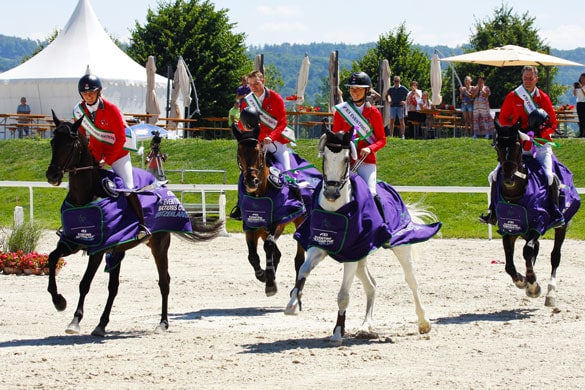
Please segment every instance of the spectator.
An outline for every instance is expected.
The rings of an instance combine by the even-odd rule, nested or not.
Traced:
[[[233,107],[229,109],[228,116],[228,126],[231,127],[233,123],[237,123],[239,121],[240,117],[240,101],[241,100],[237,99],[234,102]]]
[[[466,76],[464,80],[464,86],[461,86],[460,88],[461,110],[463,114],[464,128],[464,136],[471,136],[473,127],[473,100],[472,95],[473,87],[471,84],[473,79],[469,76]]]
[[[491,94],[490,88],[486,85],[484,76],[480,75],[477,80],[477,85],[472,89],[473,107],[473,129],[474,133],[473,138],[477,138],[483,134],[486,139],[490,139],[495,129],[492,116],[491,115],[489,103],[489,97]]]
[[[405,112],[406,98],[409,92],[407,88],[400,84],[400,76],[395,76],[393,80],[394,86],[389,88],[385,95],[385,99],[390,103],[390,116],[389,133],[390,137],[393,137],[395,117],[398,117],[400,125],[400,130],[401,138],[405,139]]]
[[[29,135],[29,126],[26,126],[31,123],[29,118],[19,118],[17,123],[23,126],[18,126],[19,138],[23,138],[23,133],[25,137]],[[17,107],[17,114],[31,114],[31,109],[27,102],[26,97],[21,97],[20,103]]]
[[[579,126],[579,137],[585,137],[585,73],[582,73],[579,78],[579,81],[574,84],[574,88],[573,93],[576,98],[576,108],[578,116]]]
[[[243,99],[251,92],[250,86],[248,85],[247,76],[243,76],[241,81],[241,85],[237,87],[236,94],[236,99],[240,101],[240,105],[241,104]]]
[[[422,98],[422,91],[418,89],[418,82],[414,79],[410,84],[411,89],[406,97],[406,101],[407,117],[409,124],[409,132],[415,139],[416,135],[414,130],[416,126],[420,126],[420,123],[424,122],[427,116],[418,112],[419,108],[418,108]],[[418,124],[412,123],[414,122],[418,122]]]

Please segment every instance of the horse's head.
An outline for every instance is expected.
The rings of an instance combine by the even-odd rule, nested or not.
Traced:
[[[237,158],[239,167],[243,177],[247,193],[254,195],[263,195],[266,188],[266,184],[268,176],[268,169],[262,145],[258,139],[260,131],[259,125],[250,130],[252,131],[243,131],[238,128],[237,124],[232,124],[232,132],[238,142]]]
[[[515,188],[520,184],[524,182],[526,177],[522,160],[522,146],[520,142],[519,131],[519,123],[512,126],[501,126],[498,120],[495,121],[496,134],[494,142],[494,147],[497,152],[499,162],[501,166],[502,183],[505,188],[511,189]]]
[[[348,181],[351,158],[355,159],[357,154],[355,146],[352,140],[352,132],[340,132],[334,133],[327,129],[321,136],[318,146],[320,154],[323,160],[322,166],[323,178],[323,196],[330,201],[335,201],[340,197],[342,189]]]
[[[46,172],[46,176],[48,183],[57,186],[61,184],[65,172],[70,172],[77,168],[82,164],[87,164],[87,161],[82,161],[83,152],[87,150],[87,141],[83,134],[78,131],[83,118],[81,118],[74,123],[67,122],[59,120],[53,111],[53,120],[56,126],[51,141],[52,155],[50,164]]]

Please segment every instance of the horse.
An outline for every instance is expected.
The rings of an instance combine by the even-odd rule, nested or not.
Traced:
[[[289,224],[293,223],[296,229],[304,221],[307,212],[305,203],[309,203],[316,184],[320,178],[319,171],[296,154],[291,155],[291,172],[278,172],[280,165],[265,152],[259,139],[260,127],[256,126],[250,131],[242,131],[236,126],[232,126],[232,132],[238,142],[237,157],[240,174],[238,193],[243,216],[243,225],[248,253],[248,260],[254,270],[256,279],[265,284],[265,296],[272,296],[277,293],[276,272],[282,256],[276,242]],[[296,274],[305,259],[305,252],[301,245],[297,245],[294,261]],[[264,270],[261,265],[258,250],[258,243],[261,238],[264,242],[263,247],[266,259]]]
[[[93,224],[105,232],[94,231],[89,221],[81,228],[75,227],[69,230],[76,230],[76,242],[67,232],[66,225],[75,220],[83,222],[90,219],[96,212],[101,218],[106,206],[127,206],[126,196],[120,196],[114,187],[120,179],[111,172],[101,169],[92,156],[86,136],[79,130],[83,117],[73,123],[59,120],[53,111],[53,120],[56,126],[50,143],[52,150],[51,162],[46,171],[47,182],[55,186],[60,186],[66,172],[69,177],[69,189],[62,207],[62,218],[63,226],[59,233],[61,237],[56,247],[48,256],[49,272],[48,291],[51,295],[53,304],[58,311],[65,311],[68,301],[58,292],[55,272],[58,259],[85,249],[89,255],[87,267],[79,285],[79,299],[73,319],[66,329],[66,334],[79,334],[81,321],[84,314],[84,302],[92,281],[105,254],[109,273],[108,298],[99,322],[91,334],[100,337],[105,337],[111,310],[118,291],[121,262],[125,255],[125,251],[135,247],[141,243],[137,238],[122,238],[116,234],[125,232],[136,235],[138,219],[131,214],[125,215],[126,210],[116,211],[118,220],[115,225],[106,230],[104,221]],[[213,239],[221,233],[224,223],[220,221],[214,224],[202,225],[190,220],[183,207],[173,194],[164,187],[154,189],[154,177],[145,171],[134,168],[135,182],[138,173],[147,179],[152,192],[146,193],[147,200],[157,206],[156,215],[145,208],[145,221],[152,233],[147,243],[155,260],[159,278],[158,282],[162,298],[162,309],[160,321],[154,331],[161,332],[168,330],[168,300],[170,281],[168,270],[168,255],[171,233],[192,242],[201,242]],[[165,224],[172,224],[175,220],[179,222],[179,228],[163,229]],[[164,212],[161,212],[160,202],[164,203]],[[143,196],[139,196],[144,207],[145,203]]]
[[[367,266],[367,255],[380,247],[392,249],[403,269],[406,281],[413,294],[419,334],[427,334],[431,329],[419,293],[413,265],[413,253],[410,244],[428,240],[439,231],[441,224],[433,214],[415,205],[405,205],[400,196],[391,186],[383,182],[377,183],[377,192],[383,204],[384,216],[380,213],[365,181],[350,170],[351,156],[355,160],[357,155],[351,133],[336,133],[326,130],[319,140],[319,151],[322,157],[323,180],[316,190],[312,211],[306,222],[293,235],[307,250],[307,257],[300,270],[285,311],[285,315],[293,315],[302,309],[301,297],[306,280],[311,271],[328,255],[343,264],[343,281],[337,298],[338,314],[331,341],[341,343],[345,334],[346,310],[349,304],[349,291],[356,275],[361,282],[366,296],[366,314],[358,333],[359,337],[377,337],[372,328],[372,315],[376,289],[376,283]],[[433,223],[423,224],[423,219]]]
[[[499,232],[502,236],[505,259],[505,272],[510,275],[515,286],[525,290],[527,297],[538,298],[541,293],[541,288],[536,278],[534,267],[540,246],[539,241],[540,236],[550,229],[554,229],[554,242],[551,254],[551,273],[545,298],[545,306],[552,307],[556,306],[556,274],[561,258],[561,250],[569,223],[580,206],[580,199],[572,180],[572,173],[553,156],[553,171],[561,182],[558,198],[559,204],[554,204],[549,195],[548,180],[544,171],[538,162],[533,158],[524,154],[519,132],[519,124],[512,126],[501,126],[496,119],[496,134],[494,145],[500,166],[495,184],[492,184],[492,202],[496,205],[495,210]],[[518,272],[514,264],[514,246],[518,237],[522,237],[525,241],[523,252],[526,270],[525,276]]]

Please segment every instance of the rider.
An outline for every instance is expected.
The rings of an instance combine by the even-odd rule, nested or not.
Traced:
[[[548,180],[549,196],[553,203],[558,206],[558,196],[559,187],[558,178],[553,174],[552,157],[553,153],[551,145],[552,141],[552,135],[557,127],[556,115],[550,97],[543,91],[536,87],[538,79],[538,70],[536,66],[524,66],[522,72],[522,84],[508,94],[502,104],[499,116],[500,126],[512,126],[518,123],[523,131],[518,131],[523,145],[524,154],[532,155],[534,149],[534,156],[543,168]],[[486,223],[497,224],[497,218],[491,204],[487,215],[480,215],[480,221]],[[489,174],[488,180],[493,190],[499,165]]]
[[[264,75],[259,71],[252,71],[247,75],[247,79],[251,92],[242,100],[241,107],[242,112],[248,107],[254,108],[260,114],[260,133],[258,141],[262,143],[265,151],[272,153],[275,158],[283,167],[284,171],[291,170],[291,161],[290,159],[292,152],[288,145],[292,141],[294,141],[294,131],[287,126],[286,111],[283,98],[275,91],[265,87],[264,80]],[[241,212],[237,204],[230,214],[230,218],[241,219]],[[240,116],[240,129],[249,130]]]
[[[333,122],[333,132],[354,132],[354,136],[357,141],[358,160],[352,162],[353,168],[357,168],[357,173],[366,182],[371,193],[382,216],[384,216],[382,205],[376,190],[377,175],[376,158],[376,152],[386,145],[386,138],[382,116],[377,108],[365,100],[372,86],[371,78],[364,72],[354,72],[350,76],[346,85],[349,89],[351,100],[335,106],[336,110]]]
[[[129,152],[123,148],[126,141],[126,122],[117,106],[103,98],[101,94],[102,88],[101,80],[93,74],[86,74],[79,79],[78,86],[78,91],[82,99],[80,103],[74,107],[73,114],[76,119],[83,117],[82,125],[79,129],[87,136],[89,132],[89,148],[95,160],[102,167],[107,164],[111,166],[114,172],[121,177],[127,189],[134,189],[131,160]],[[151,234],[145,224],[142,206],[136,192],[127,192],[126,194],[129,205],[138,217],[139,224],[137,238],[142,241],[148,238]]]

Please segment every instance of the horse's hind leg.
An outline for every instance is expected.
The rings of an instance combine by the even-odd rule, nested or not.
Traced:
[[[84,305],[85,299],[90,290],[91,284],[99,266],[100,266],[103,254],[100,253],[89,256],[87,267],[79,285],[79,298],[76,310],[72,320],[65,331],[68,334],[80,334],[80,323],[84,314]]]
[[[551,274],[545,299],[545,306],[550,307],[556,307],[556,272],[561,260],[561,248],[566,236],[566,226],[555,228],[555,233],[554,244],[553,249],[551,253]]]
[[[367,300],[366,305],[366,312],[364,320],[357,334],[358,337],[363,338],[375,338],[379,336],[372,330],[372,325],[373,309],[376,291],[376,283],[369,271],[366,260],[359,262],[356,276],[361,282],[365,291]]]
[[[358,268],[358,262],[346,262],[344,265],[344,270],[342,284],[337,297],[338,309],[338,315],[335,327],[334,326],[333,334],[330,340],[337,343],[341,343],[345,332],[345,328],[346,310],[349,305],[350,298],[349,293]],[[360,261],[365,263],[366,259]]]
[[[168,250],[170,246],[171,237],[170,233],[156,233],[151,240],[151,251],[155,259],[159,279],[158,283],[161,295],[162,302],[161,317],[159,325],[155,328],[155,332],[163,332],[167,330],[169,326],[168,315],[168,298],[170,291],[170,275],[168,271]]]
[[[424,334],[429,333],[431,329],[431,325],[429,321],[426,317],[424,308],[419,295],[418,286],[415,275],[412,256],[412,248],[409,246],[400,246],[391,248],[397,257],[402,267],[405,277],[405,279],[412,292],[418,319],[419,334]]]
[[[106,326],[108,325],[113,304],[118,292],[119,286],[119,279],[121,267],[121,262],[125,255],[125,252],[113,252],[110,257],[110,261],[117,265],[109,269],[108,296],[106,304],[100,318],[100,322],[92,332],[91,335],[98,337],[104,337],[106,333]]]

